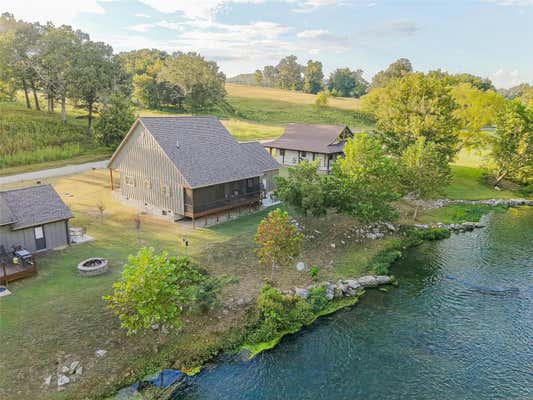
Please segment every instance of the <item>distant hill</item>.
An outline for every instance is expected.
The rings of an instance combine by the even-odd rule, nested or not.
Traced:
[[[260,86],[255,79],[255,77],[254,73],[249,73],[245,74],[240,74],[230,78],[226,79],[226,83],[231,83],[238,84],[256,86]]]

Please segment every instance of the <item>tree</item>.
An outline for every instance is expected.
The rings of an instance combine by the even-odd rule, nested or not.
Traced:
[[[450,88],[444,80],[431,76],[427,76],[421,73],[413,73],[391,81],[384,87],[379,89],[378,101],[373,102],[373,113],[376,119],[376,127],[377,133],[390,152],[399,155],[409,146],[422,136],[428,141],[432,141],[451,159],[458,149],[458,135],[460,127],[460,122],[455,113],[458,106],[453,97]],[[367,101],[363,97],[363,102]]]
[[[328,87],[329,91],[343,97],[353,97],[358,98],[365,94],[368,88],[368,83],[362,76],[363,72],[361,69],[352,71],[348,68],[340,68],[331,73],[328,82]]]
[[[75,56],[81,44],[82,40],[88,40],[88,35],[84,34],[80,31],[74,32],[70,26],[62,26],[57,28],[49,22],[44,29],[44,33],[40,38],[38,44],[38,52],[37,61],[32,65],[44,86],[48,102],[48,111],[53,112],[54,97],[60,98],[61,104],[61,118],[63,123],[66,123],[66,102],[68,91],[68,79]]]
[[[315,94],[322,90],[324,85],[323,84],[324,75],[322,71],[322,63],[318,61],[309,60],[304,70],[304,79],[303,92]]]
[[[29,96],[29,91],[32,90],[36,110],[40,110],[39,100],[37,94],[38,86],[39,82],[33,67],[37,47],[37,43],[42,32],[40,24],[32,24],[21,21],[17,21],[12,14],[5,13],[0,16],[0,51],[0,78],[5,81],[9,81],[22,89],[24,93],[27,108],[31,108]]]
[[[528,182],[531,181],[533,174],[533,110],[527,108],[518,100],[514,100],[507,102],[497,117],[497,128],[494,136],[491,141],[493,147],[492,154],[496,167],[494,172],[496,177],[495,186],[497,186],[504,178],[508,177]]]
[[[263,80],[264,80],[262,71],[259,69],[257,69],[254,73],[254,78],[257,84],[261,86],[263,84]]]
[[[462,83],[452,88],[451,92],[458,106],[454,114],[460,120],[462,129],[461,134],[463,145],[470,146],[475,146],[486,145],[489,139],[489,132],[483,128],[495,125],[497,112],[504,106],[505,99],[492,90],[483,91],[474,87],[467,83]]]
[[[346,142],[344,149],[345,156],[339,159],[333,164],[332,173],[326,179],[327,205],[335,208],[338,212],[348,214],[365,223],[388,220],[395,218],[397,214],[390,203],[399,198],[397,177],[398,171],[395,161],[386,155],[380,141],[367,133],[361,132]]]
[[[424,199],[433,198],[443,194],[446,186],[449,185],[451,178],[451,170],[446,156],[438,148],[433,142],[426,142],[425,137],[419,137],[415,143],[406,148],[401,156],[400,163],[400,182],[405,192],[413,194],[416,200],[416,206],[413,219],[416,219],[419,206],[419,199]]]
[[[394,79],[401,78],[407,74],[413,72],[412,64],[408,59],[404,58],[400,58],[393,63],[389,65],[387,69],[380,71],[373,77],[371,86],[374,88],[379,87],[383,87],[387,85],[390,81]]]
[[[288,177],[276,176],[276,195],[283,201],[305,215],[309,213],[316,217],[321,216],[326,214],[325,193],[324,194],[323,179],[324,175],[319,174],[317,170],[320,159],[312,162],[304,161],[295,166],[288,169]]]
[[[277,72],[276,80],[279,88],[290,90],[302,90],[303,85],[302,72],[303,68],[297,61],[297,56],[291,55],[280,60],[278,64],[275,68]]]
[[[104,105],[100,111],[100,115],[96,127],[96,139],[102,144],[106,146],[113,147],[117,146],[122,140],[135,120],[135,115],[134,108],[129,98],[118,93],[111,95],[108,102]]]
[[[277,86],[278,84],[278,73],[277,68],[271,65],[268,65],[263,68],[262,76],[263,74],[263,82],[264,86],[271,87]]]
[[[315,105],[319,107],[323,107],[327,106],[330,95],[328,91],[321,91],[317,93],[315,101]]]
[[[278,209],[270,212],[267,217],[260,222],[255,238],[256,242],[259,246],[257,254],[261,262],[271,266],[271,281],[272,279],[275,266],[281,266],[286,265],[300,254],[300,246],[303,235],[298,232],[295,227],[288,222],[288,214]]]
[[[171,85],[180,91],[184,98],[184,103],[187,108],[192,111],[196,111],[208,109],[223,101],[226,95],[225,86],[225,75],[219,71],[218,65],[212,61],[206,61],[203,57],[196,53],[182,53],[178,52],[173,54],[165,60],[163,68],[158,75],[158,79]]]
[[[113,58],[113,52],[112,47],[101,42],[84,41],[79,48],[79,50],[73,60],[68,79],[69,81],[69,90],[73,99],[88,111],[88,131],[92,130],[93,115],[96,103],[113,90],[118,74],[120,66]]]
[[[161,333],[164,328],[178,328],[182,327],[181,315],[192,312],[200,312],[213,307],[216,303],[216,282],[194,266],[187,257],[170,257],[167,252],[156,253],[153,248],[143,248],[134,256],[130,256],[127,263],[123,269],[121,280],[113,284],[114,293],[103,297],[109,306],[120,319],[122,328],[126,329],[129,335],[158,326]]]
[[[448,72],[444,72],[440,70],[430,71],[428,75],[437,77],[443,79],[445,79],[450,86],[455,86],[459,85],[468,84],[473,87],[479,90],[484,91],[491,90],[495,90],[491,80],[487,78],[483,78],[475,75],[466,73],[456,74],[449,74]]]

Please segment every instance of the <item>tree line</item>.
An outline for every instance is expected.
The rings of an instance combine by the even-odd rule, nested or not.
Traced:
[[[5,13],[0,16],[0,101],[13,101],[19,91],[23,94],[26,107],[41,111],[44,107],[49,112],[54,113],[59,102],[62,121],[66,123],[67,100],[75,107],[87,111],[88,130],[92,132],[95,113],[99,113],[101,126],[95,128],[104,144],[111,144],[128,129],[134,119],[133,106],[156,108],[173,107],[188,111],[196,111],[208,108],[223,100],[225,96],[225,77],[215,62],[205,60],[200,54],[176,52],[171,54],[158,50],[145,49],[115,54],[111,46],[105,43],[92,41],[88,34],[65,25],[31,23],[16,19],[12,14]],[[41,104],[43,97],[46,105]]]
[[[413,72],[412,62],[405,58],[400,58],[384,69],[375,74],[370,83],[363,78],[363,69],[337,68],[326,78],[323,72],[323,66],[320,61],[309,60],[306,65],[299,64],[296,56],[291,55],[281,59],[277,65],[268,65],[255,71],[254,76],[255,82],[262,86],[301,91],[314,94],[324,91],[333,96],[352,97],[358,98],[364,95],[374,88],[384,87],[393,79],[397,79]],[[495,89],[492,83],[489,79],[466,73],[456,74],[450,74],[439,71],[434,72],[445,76],[454,84],[467,83],[483,91]]]

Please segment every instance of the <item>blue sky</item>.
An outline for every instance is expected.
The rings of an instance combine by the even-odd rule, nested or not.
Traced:
[[[196,51],[210,59],[215,59],[228,76],[252,71],[267,64],[275,64],[283,55],[296,54],[302,64],[309,59],[317,59],[323,62],[325,71],[329,72],[338,67],[362,68],[367,79],[399,57],[409,58],[416,70],[425,71],[438,68],[451,72],[467,72],[491,78],[499,87],[508,87],[523,82],[533,83],[533,0],[492,0],[462,1],[400,0],[395,1],[361,0],[104,0],[0,0],[0,10],[14,13],[17,18],[34,21],[68,24],[88,32],[94,40],[106,41],[119,51],[148,47],[174,51]]]

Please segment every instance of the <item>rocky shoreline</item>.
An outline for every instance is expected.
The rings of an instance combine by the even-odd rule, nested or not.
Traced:
[[[357,278],[340,280],[334,284],[330,282],[326,282],[316,285],[311,285],[306,288],[296,288],[282,292],[285,294],[293,296],[295,295],[307,299],[310,294],[310,290],[317,288],[324,288],[326,298],[330,301],[336,298],[356,296],[361,289],[377,287],[381,285],[392,284],[396,282],[394,276],[382,275],[368,275]]]
[[[494,207],[501,206],[510,207],[529,206],[533,206],[533,200],[529,199],[520,198],[512,199],[494,199],[478,200],[460,200],[444,199],[428,200],[421,202],[421,205],[424,210],[428,210],[445,207],[445,206],[455,204],[478,205],[486,205]]]

